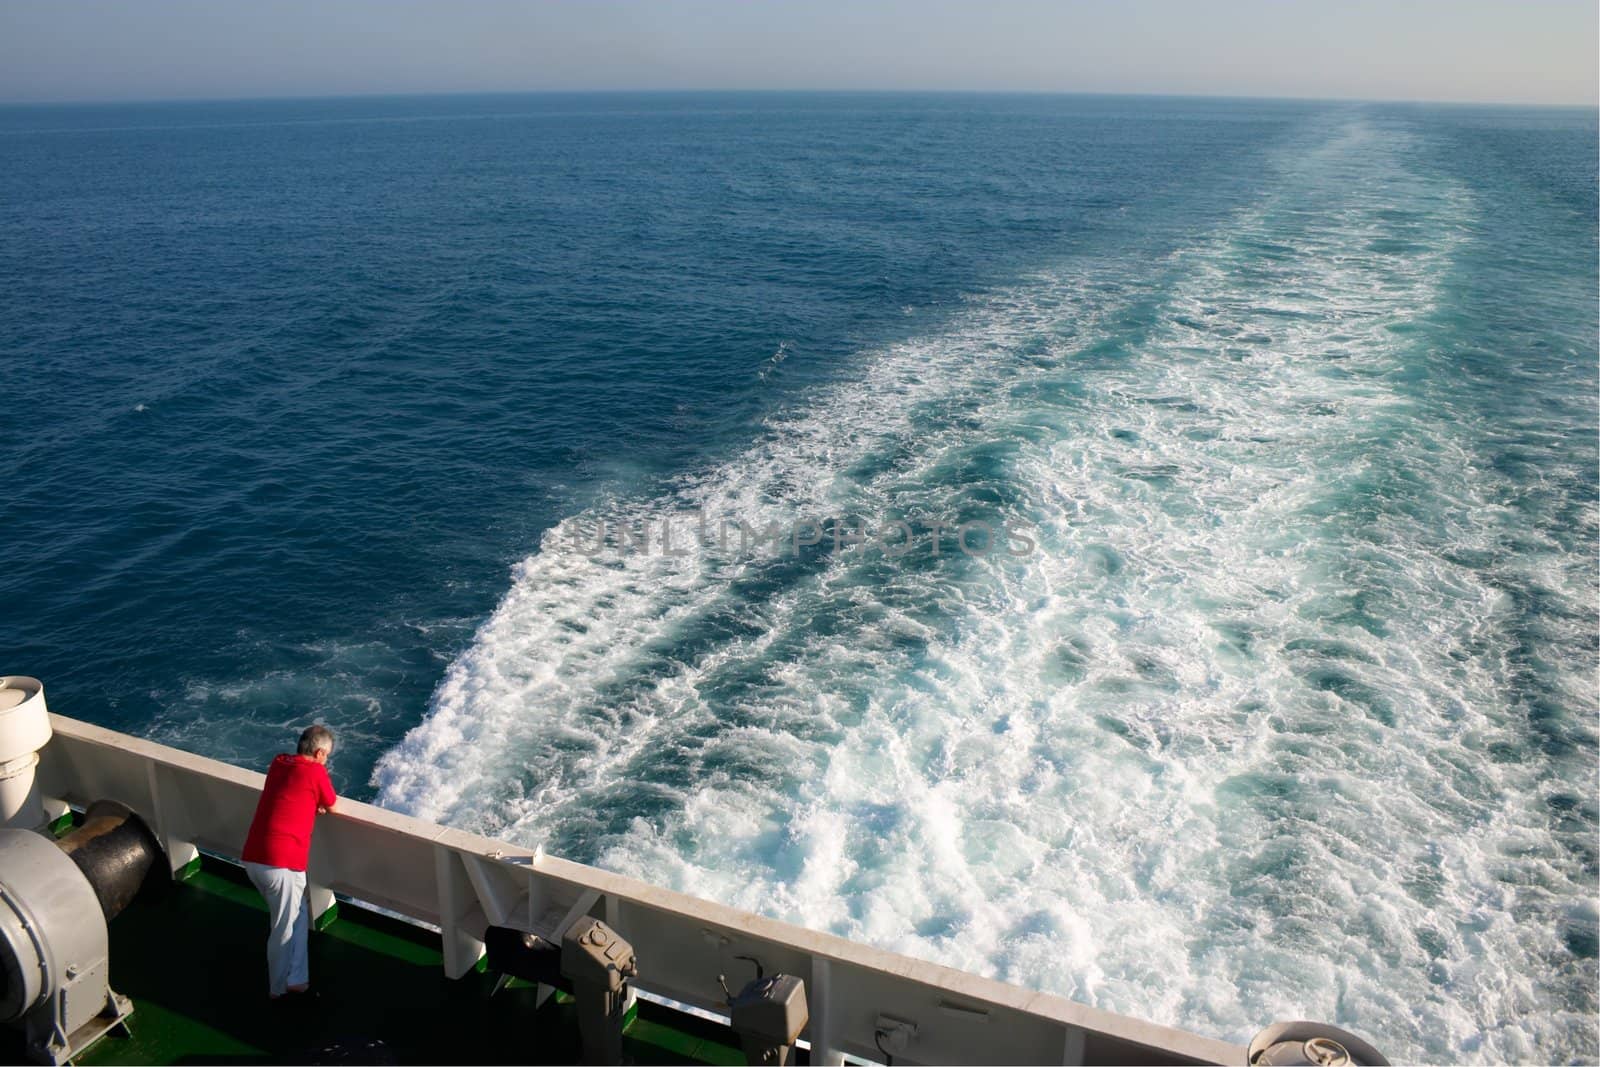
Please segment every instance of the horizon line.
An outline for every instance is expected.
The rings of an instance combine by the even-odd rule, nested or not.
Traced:
[[[1342,96],[1272,95],[1134,90],[957,88],[820,88],[613,87],[587,88],[384,90],[327,93],[270,93],[230,96],[85,97],[41,99],[0,99],[0,107],[42,107],[316,101],[437,97],[508,96],[697,95],[732,94],[855,95],[1041,96],[1219,100],[1271,102],[1365,104],[1422,104],[1446,106],[1582,110],[1600,110],[1600,101],[1559,103],[1518,100],[1475,100],[1421,97],[1403,98]]]

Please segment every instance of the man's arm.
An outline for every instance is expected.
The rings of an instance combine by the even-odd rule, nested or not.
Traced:
[[[332,786],[331,780],[323,768],[318,810],[319,813],[329,813],[334,811],[337,799],[336,794]]]

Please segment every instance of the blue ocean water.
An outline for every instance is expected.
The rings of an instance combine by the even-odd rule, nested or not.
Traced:
[[[612,94],[0,108],[0,334],[9,402],[0,433],[4,669],[44,677],[54,709],[256,767],[312,716],[337,728],[340,790],[809,925],[1234,1040],[1279,1017],[1326,1018],[1367,1034],[1399,1060],[1595,1060],[1597,1044],[1597,248],[1596,112],[1094,97]],[[646,530],[705,514],[758,527],[815,520],[830,535],[800,554],[684,536],[673,552],[585,548],[594,528]],[[1029,530],[1030,553],[833,546],[831,516],[874,524],[985,521]]]

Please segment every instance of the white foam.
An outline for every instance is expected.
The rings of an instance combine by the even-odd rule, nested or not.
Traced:
[[[582,841],[602,865],[687,891],[1121,1011],[1240,1040],[1277,1017],[1326,1018],[1372,1035],[1396,1059],[1564,1059],[1594,1054],[1592,968],[1561,971],[1560,918],[1592,891],[1539,808],[1549,764],[1497,761],[1497,746],[1528,747],[1516,700],[1515,604],[1459,554],[1499,549],[1513,524],[1497,474],[1475,461],[1473,418],[1414,385],[1417,335],[1394,331],[1424,319],[1476,209],[1464,189],[1414,171],[1406,132],[1355,119],[1281,161],[1272,193],[1150,274],[1127,263],[1045,273],[971,304],[946,332],[869,355],[861,374],[769,425],[747,456],[682,482],[671,501],[618,503],[638,519],[696,506],[757,521],[839,512],[947,514],[1000,487],[998,512],[1037,524],[1042,551],[1025,559],[894,567],[849,553],[778,582],[774,564],[695,545],[689,555],[586,558],[564,541],[578,515],[517,567],[509,594],[440,683],[429,718],[379,764],[382,803],[519,839]],[[1593,574],[1552,547],[1517,557],[1577,604],[1594,598]],[[1144,333],[1118,316],[1155,291],[1164,306]],[[1563,678],[1580,706],[1594,702],[1581,655]],[[996,441],[1009,448],[985,477],[967,472]],[[1410,251],[1373,252],[1373,241],[1410,236]],[[1398,203],[1415,213],[1409,224],[1382,213]]]

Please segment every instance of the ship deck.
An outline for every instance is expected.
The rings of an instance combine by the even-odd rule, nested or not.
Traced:
[[[269,1000],[265,990],[266,907],[239,867],[207,856],[200,868],[180,882],[150,886],[110,926],[111,987],[135,1001],[127,1037],[114,1030],[75,1060],[79,1064],[290,1063],[577,1063],[580,1053],[575,1004],[561,993],[536,1006],[536,987],[517,980],[495,993],[495,975],[477,970],[456,981],[443,975],[439,936],[422,927],[342,902],[335,918],[309,938],[313,994]],[[743,1064],[734,1033],[716,1023],[641,1000],[624,1037],[624,1060],[641,1063]],[[0,1062],[22,1062],[20,1031],[0,1030]]]

